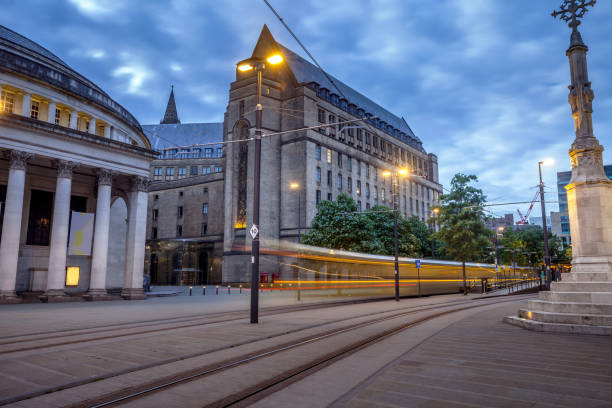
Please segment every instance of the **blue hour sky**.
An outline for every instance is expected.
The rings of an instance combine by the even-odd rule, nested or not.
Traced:
[[[327,71],[399,116],[404,116],[427,150],[438,155],[441,182],[447,187],[455,172],[476,174],[490,202],[529,201],[538,182],[537,161],[553,157],[555,164],[544,169],[545,183],[549,186],[547,200],[556,201],[556,171],[569,170],[568,149],[573,139],[573,123],[567,101],[569,70],[565,51],[569,44],[570,28],[549,16],[562,0],[335,0],[274,0],[270,1]],[[163,115],[170,85],[174,84],[180,120],[186,122],[222,121],[236,62],[249,56],[264,22],[278,41],[297,52],[303,52],[261,0],[3,0],[0,23],[41,44],[98,85],[134,114],[142,124],[158,123]],[[580,30],[589,49],[590,77],[595,94],[594,130],[603,146],[612,150],[612,23],[612,1],[601,1],[588,13]],[[491,207],[493,213],[500,215],[507,211],[526,210],[527,203],[519,206]],[[604,151],[604,163],[612,165],[612,153]],[[537,205],[533,215],[541,215]]]

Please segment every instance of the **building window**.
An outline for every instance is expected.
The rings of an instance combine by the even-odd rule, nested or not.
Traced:
[[[158,209],[153,209],[152,212],[152,220],[154,221],[158,219],[159,211]]]
[[[378,198],[378,187],[376,186],[374,186],[374,200],[376,200],[377,202]]]
[[[61,112],[59,108],[58,110],[56,107],[55,112],[54,123],[57,125],[61,124],[60,123],[61,116]]]
[[[356,162],[356,171],[357,175],[361,175],[361,163],[358,159]]]
[[[211,172],[211,171],[210,167],[206,167],[208,166],[202,168],[202,174],[205,175],[210,174]]]
[[[243,117],[245,112],[245,104],[244,100],[241,100],[239,103],[239,113],[240,117]]]
[[[183,191],[180,191],[179,193],[179,197],[182,198],[183,196]]]
[[[151,239],[157,239],[158,233],[158,229],[156,227],[152,227],[151,234]]]
[[[154,200],[158,200],[159,199],[159,195],[157,194],[154,195]]]
[[[39,102],[37,101],[32,101],[31,104],[30,117],[33,119],[38,119],[39,117]]]
[[[327,151],[327,163],[330,164],[332,163],[332,153],[331,149],[328,148]]]
[[[316,183],[319,184],[321,183],[321,169],[320,167],[316,167]]]
[[[184,167],[179,167],[178,170],[178,178],[181,179],[185,177],[186,175],[186,168]]]
[[[318,111],[318,119],[319,123],[325,123],[326,114],[324,110],[320,109]]]
[[[343,164],[342,155],[341,153],[338,153],[337,158],[337,163],[339,168],[342,168],[342,162]]]
[[[207,215],[208,213],[208,205],[207,203],[203,203],[202,208],[202,213],[203,215]]]
[[[170,180],[174,179],[174,167],[167,167],[166,170],[166,180]]]
[[[343,175],[339,174],[337,176],[337,186],[338,190],[342,190],[342,176]]]
[[[321,201],[321,190],[316,190],[316,205],[318,205]]]
[[[369,179],[370,175],[370,165],[368,164],[366,164],[366,177],[368,177]]]
[[[178,237],[182,237],[182,233],[183,233],[182,229],[182,225],[177,225],[176,230],[176,236]]]
[[[212,158],[213,153],[213,149],[211,148],[205,148],[204,151],[204,157],[207,158]]]
[[[358,206],[358,212],[361,212],[362,210],[362,205],[361,201],[359,201],[357,202]]]
[[[348,157],[347,158],[347,169],[350,173],[352,170],[352,161],[350,156]]]
[[[327,173],[327,185],[331,187],[332,185],[332,173],[333,172],[329,171]]]
[[[370,208],[370,203],[366,203],[366,210],[369,210]]]
[[[332,201],[333,200],[332,195],[332,193],[327,193],[327,199],[328,201]]]
[[[28,227],[26,245],[49,246],[51,226],[51,218],[52,214],[54,193],[40,190],[31,190],[30,207],[29,212]]]
[[[190,176],[197,176],[198,174],[198,166],[191,166],[190,169]]]
[[[385,199],[385,190],[383,187],[381,190],[381,199],[384,203]]]
[[[349,177],[347,179],[347,189],[348,193],[352,193],[352,179],[353,178]]]
[[[373,175],[375,182],[378,178],[378,170],[374,165],[373,167]]]
[[[365,135],[365,139],[366,145],[371,145],[371,134],[368,132],[366,132]]]
[[[222,167],[220,166],[215,166],[214,171],[215,173],[219,173],[223,171]]]
[[[217,158],[221,158],[222,156],[222,151],[223,151],[222,147],[218,147],[217,149],[216,147],[216,156]]]
[[[205,236],[207,233],[207,225],[206,223],[202,223],[201,226],[201,236]]]
[[[178,206],[177,209],[177,217],[180,218],[183,216],[183,208],[182,206]]]
[[[366,183],[366,198],[369,199],[370,197],[370,187],[369,183]]]
[[[162,178],[162,167],[155,167],[154,170],[154,180],[157,181],[161,180]]]
[[[315,148],[315,154],[316,160],[321,160],[321,147],[320,145],[316,145]]]
[[[209,188],[205,187],[203,189],[203,194],[207,194],[208,193],[208,189]]]
[[[5,91],[1,91],[0,102],[0,111],[11,113],[13,113],[14,107],[14,95]]]
[[[357,195],[361,195],[361,181],[359,180],[357,180],[356,189],[356,193]]]

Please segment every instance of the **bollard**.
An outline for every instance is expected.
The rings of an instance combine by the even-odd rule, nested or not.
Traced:
[[[192,288],[190,285],[189,290],[189,296],[192,296]]]
[[[242,294],[242,285],[239,285],[239,293]]]
[[[228,295],[231,294],[230,291],[231,286],[229,284],[227,287],[227,291]]]
[[[206,292],[206,287],[204,286],[202,286],[202,295],[205,296]]]
[[[219,293],[219,287],[217,284],[216,289],[216,295],[220,294]]]

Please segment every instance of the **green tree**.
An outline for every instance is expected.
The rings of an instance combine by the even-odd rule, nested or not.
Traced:
[[[372,240],[375,242],[369,246],[374,248],[377,254],[386,255],[394,255],[394,213],[388,207],[377,205],[363,213],[370,224],[372,229]],[[401,256],[418,257],[420,255],[421,243],[415,235],[413,230],[414,224],[405,218],[398,214],[398,254]]]
[[[338,197],[336,201],[322,201],[318,206],[318,210],[317,215],[313,218],[310,231],[302,238],[303,244],[351,251],[376,253],[380,250],[372,240],[373,233],[372,224],[363,216],[358,211],[357,203],[349,196],[343,194]]]
[[[452,178],[450,192],[441,196],[440,214],[438,218],[441,228],[434,235],[445,244],[445,250],[448,255],[462,263],[463,284],[464,294],[467,294],[466,274],[465,265],[466,261],[479,259],[482,255],[484,250],[489,244],[488,238],[490,231],[485,227],[483,207],[486,198],[481,190],[470,184],[478,180],[475,175],[466,175],[459,173]]]
[[[426,223],[422,221],[416,216],[411,216],[406,219],[409,227],[410,232],[415,236],[418,242],[418,255],[415,256],[425,257],[427,253],[430,254],[431,248],[431,243],[432,235],[431,231],[429,227]]]

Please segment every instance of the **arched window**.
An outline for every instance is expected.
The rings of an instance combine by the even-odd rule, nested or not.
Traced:
[[[248,156],[248,143],[246,141],[238,144],[238,186],[237,209],[235,228],[246,228],[247,182]],[[244,140],[248,138],[248,128],[245,122],[240,122],[235,129],[235,135],[240,140]]]

